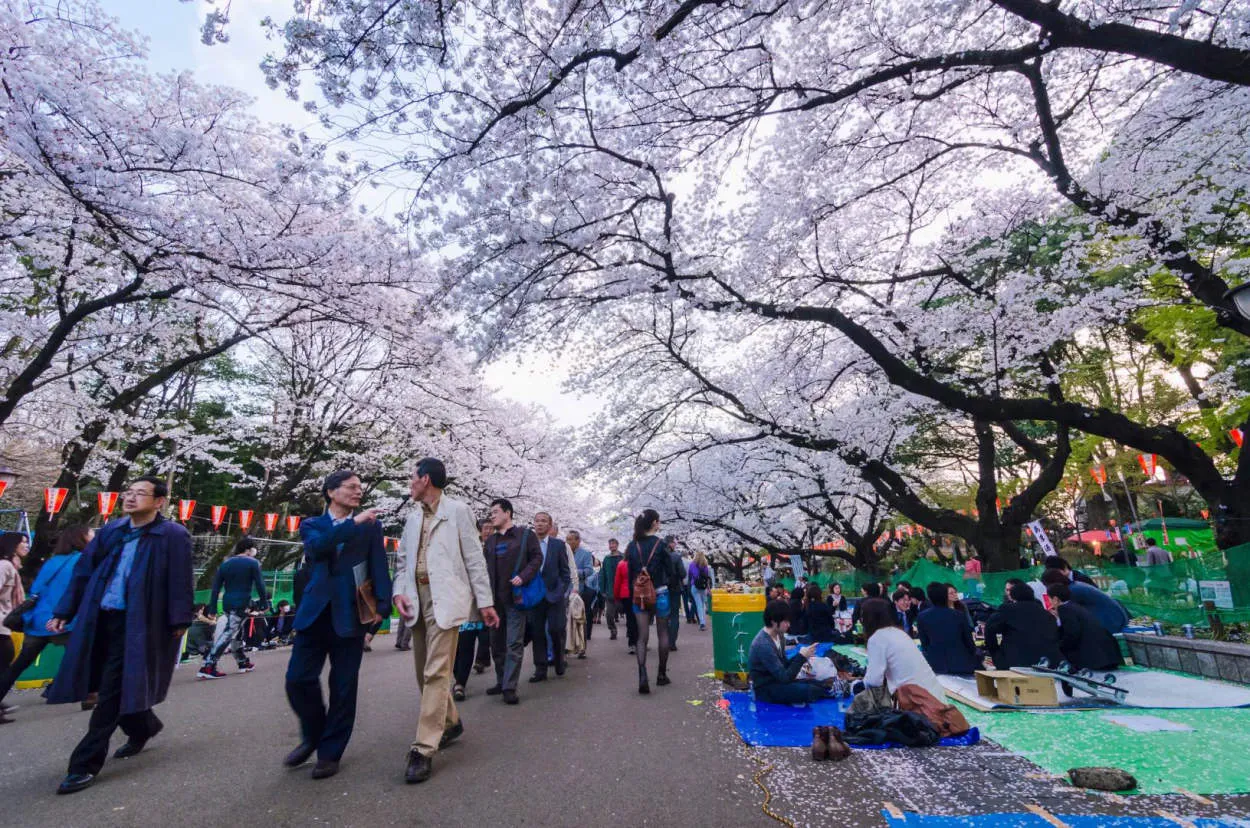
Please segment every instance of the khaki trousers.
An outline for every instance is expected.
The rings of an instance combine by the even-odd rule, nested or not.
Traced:
[[[417,682],[421,692],[421,698],[416,736],[410,748],[427,757],[432,757],[437,751],[444,731],[459,722],[459,716],[450,693],[452,674],[458,639],[458,629],[441,629],[435,621],[429,585],[418,585],[419,607],[418,619],[412,630],[412,648]]]

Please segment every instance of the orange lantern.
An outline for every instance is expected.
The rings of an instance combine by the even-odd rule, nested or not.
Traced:
[[[99,514],[103,517],[109,516],[113,511],[119,496],[119,492],[113,492],[105,491],[97,493],[97,497]]]
[[[218,529],[225,518],[229,507],[222,505],[215,505],[211,507],[211,520],[214,530]]]
[[[44,493],[44,500],[45,510],[51,515],[57,514],[62,508],[68,494],[68,488],[45,488]]]
[[[264,516],[264,523],[266,532],[272,533],[277,526],[280,516],[276,513],[266,513]]]
[[[0,480],[0,497],[4,497],[3,496],[10,482],[6,480]]]
[[[1157,454],[1139,454],[1138,457],[1139,464],[1148,478],[1153,478],[1157,467]]]
[[[1237,447],[1242,447],[1244,438],[1243,431],[1239,428],[1234,428],[1229,431],[1230,437]]]
[[[185,523],[191,518],[196,504],[195,500],[182,499],[179,502],[178,512],[179,516],[179,521]]]
[[[243,532],[247,532],[251,525],[254,515],[254,510],[238,510],[240,528]]]
[[[1101,486],[1107,482],[1107,474],[1104,465],[1097,465],[1090,468],[1091,475],[1097,484]]]
[[[301,519],[299,516],[289,515],[286,519],[286,528],[289,533],[293,534],[297,532],[300,524]]]

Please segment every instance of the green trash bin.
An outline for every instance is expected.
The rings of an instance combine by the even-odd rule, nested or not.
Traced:
[[[728,675],[736,675],[745,680],[748,671],[747,660],[750,646],[755,636],[763,626],[763,613],[766,603],[766,596],[762,593],[731,593],[720,590],[712,590],[711,615],[713,638],[715,676],[722,680]]]

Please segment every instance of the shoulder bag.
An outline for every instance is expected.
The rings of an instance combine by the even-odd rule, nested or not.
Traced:
[[[647,567],[662,543],[658,538],[646,560],[642,562],[640,572],[635,577],[633,586],[634,606],[638,611],[649,612],[656,610],[657,592]],[[641,562],[642,559],[642,550],[640,542],[634,542]]]
[[[546,596],[546,586],[540,569],[528,583],[512,588],[514,603],[519,607],[527,610],[536,607]],[[528,534],[531,530],[527,527],[522,533],[520,546],[513,572],[513,578],[518,575],[525,557],[526,541]]]

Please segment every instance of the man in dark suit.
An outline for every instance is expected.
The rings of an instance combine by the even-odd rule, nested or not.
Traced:
[[[565,646],[567,630],[567,598],[573,586],[567,548],[564,542],[551,534],[555,524],[547,512],[538,512],[534,519],[534,530],[539,539],[542,561],[539,574],[543,579],[547,592],[545,599],[531,610],[531,631],[535,672],[530,679],[531,683],[546,680],[548,668],[548,638],[551,646],[556,675],[564,675],[566,668]]]
[[[1100,671],[1116,669],[1124,665],[1118,642],[1095,615],[1075,601],[1073,594],[1073,586],[1060,583],[1048,585],[1048,593],[1060,624],[1060,649],[1065,659],[1074,668]]]
[[[342,470],[329,474],[322,489],[328,508],[322,515],[303,521],[300,528],[306,558],[312,572],[296,611],[293,627],[297,633],[286,675],[286,691],[291,706],[300,721],[302,741],[283,761],[289,767],[301,766],[316,751],[318,759],[311,775],[318,780],[334,775],[352,732],[355,717],[358,679],[368,624],[361,623],[357,607],[358,584],[371,579],[379,616],[390,616],[392,588],[381,528],[374,508],[353,515],[364,493],[360,478],[352,471]],[[331,665],[329,710],[322,701],[320,673],[327,656]]]

